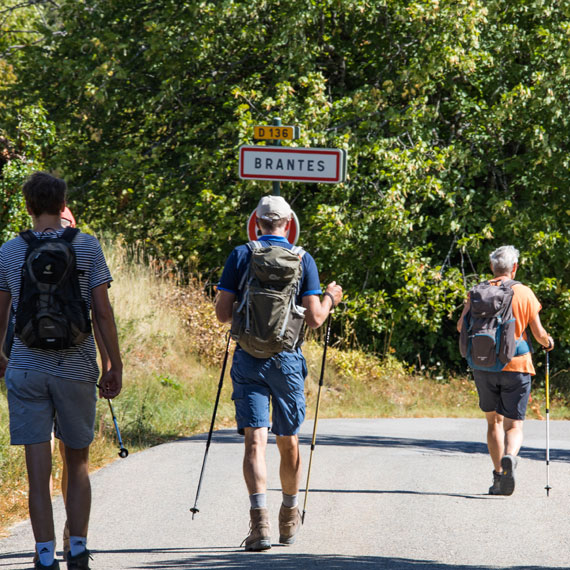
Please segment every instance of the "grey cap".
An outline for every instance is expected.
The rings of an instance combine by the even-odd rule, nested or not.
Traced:
[[[256,214],[257,218],[269,221],[274,221],[282,219],[291,219],[292,215],[292,209],[282,196],[269,195],[261,198],[256,209]]]

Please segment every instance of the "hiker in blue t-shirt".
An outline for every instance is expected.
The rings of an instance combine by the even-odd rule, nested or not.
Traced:
[[[89,447],[93,439],[96,401],[96,384],[99,379],[99,397],[113,398],[120,393],[122,385],[122,365],[115,322],[108,295],[108,288],[112,279],[99,243],[95,236],[77,232],[72,241],[81,297],[97,322],[102,344],[111,364],[100,378],[95,345],[92,333],[68,348],[56,349],[32,348],[15,336],[9,361],[0,350],[0,377],[5,377],[9,408],[11,445],[25,445],[29,487],[29,508],[36,545],[37,557],[34,568],[58,570],[59,564],[55,557],[55,542],[50,490],[50,479],[52,460],[51,436],[55,418],[57,427],[56,436],[64,443],[68,477],[66,508],[70,537],[70,549],[66,556],[68,570],[88,570],[90,557],[86,544],[91,498],[89,475]],[[64,235],[62,216],[65,205],[66,185],[64,181],[44,172],[36,172],[23,185],[25,201],[33,222],[33,235],[36,239],[47,240]],[[4,340],[11,307],[17,316],[22,282],[22,271],[28,246],[24,238],[18,236],[0,247],[0,347]]]
[[[250,499],[250,533],[245,542],[245,549],[256,551],[271,548],[270,526],[266,502],[266,472],[265,455],[269,426],[275,435],[280,457],[280,471],[283,499],[279,514],[279,541],[283,544],[292,544],[302,521],[298,506],[298,496],[301,474],[298,432],[305,417],[304,381],[307,374],[306,363],[299,345],[290,351],[282,351],[268,358],[257,358],[244,350],[238,344],[234,354],[231,373],[238,431],[245,435],[244,476]],[[312,328],[318,328],[326,319],[330,312],[342,299],[342,287],[334,282],[327,285],[323,298],[316,263],[309,253],[304,253],[302,260],[302,272],[299,285],[298,304],[304,308],[305,323]],[[234,301],[241,301],[243,293],[243,278],[248,270],[252,253],[247,244],[235,248],[227,260],[219,283],[215,314],[222,323],[231,323]],[[280,196],[264,196],[256,208],[257,226],[263,235],[257,240],[290,249],[294,247],[286,240],[292,221],[292,211],[288,203]],[[273,409],[271,421],[269,415],[270,399]]]

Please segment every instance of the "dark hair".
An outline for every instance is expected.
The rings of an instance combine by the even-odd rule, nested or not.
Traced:
[[[23,192],[26,203],[34,216],[38,216],[45,213],[52,215],[60,214],[65,205],[67,186],[65,181],[45,172],[34,172],[23,185]]]
[[[282,228],[287,224],[289,220],[284,218],[279,219],[271,221],[259,218],[256,219],[262,231],[266,234],[271,234],[274,230]]]

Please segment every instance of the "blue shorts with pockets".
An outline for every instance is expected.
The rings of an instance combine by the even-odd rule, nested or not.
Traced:
[[[280,436],[288,436],[297,434],[305,417],[305,405],[304,384],[307,373],[306,361],[300,349],[293,352],[282,352],[268,359],[257,359],[237,346],[234,354],[231,372],[233,387],[232,399],[235,405],[238,430],[243,435],[245,427],[271,427],[272,432]],[[272,418],[270,423],[270,401],[272,408]]]

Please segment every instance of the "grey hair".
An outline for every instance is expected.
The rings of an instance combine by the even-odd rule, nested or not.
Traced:
[[[509,245],[500,247],[492,252],[490,255],[491,268],[494,276],[504,275],[511,272],[515,263],[517,263],[519,258],[519,252],[513,245]]]

